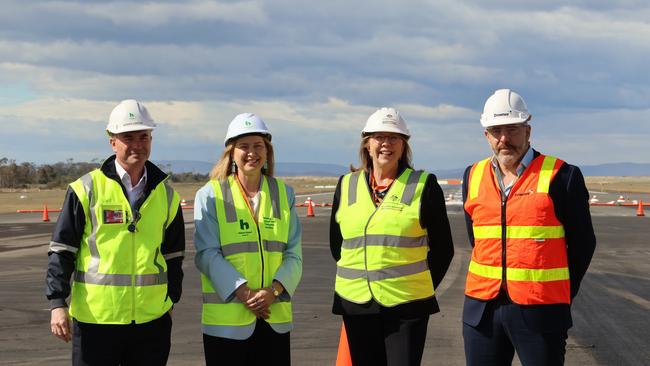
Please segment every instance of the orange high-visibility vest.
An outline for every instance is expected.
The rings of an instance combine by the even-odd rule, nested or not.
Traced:
[[[469,176],[467,197],[464,207],[472,219],[475,244],[468,272],[465,293],[469,297],[484,300],[494,299],[503,287],[513,302],[521,305],[570,303],[570,284],[564,228],[555,215],[553,203],[548,193],[550,184],[564,161],[540,154],[522,174],[512,188],[506,200],[502,202],[500,188],[494,173],[490,158],[477,162],[472,166]]]

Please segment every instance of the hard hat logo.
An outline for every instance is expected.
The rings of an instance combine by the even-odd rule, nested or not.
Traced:
[[[131,119],[135,119],[135,115],[133,113],[129,113],[129,118]]]
[[[253,124],[254,123],[248,120],[247,119],[244,123],[246,127],[251,127]]]

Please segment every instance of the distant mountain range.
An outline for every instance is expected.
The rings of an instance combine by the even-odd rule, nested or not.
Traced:
[[[316,163],[276,163],[275,168],[275,176],[339,176],[349,171],[348,167],[340,165]],[[170,170],[175,173],[191,172],[195,173],[206,174],[210,172],[214,164],[206,162],[198,161],[172,160],[155,161],[155,163],[166,171]]]
[[[338,176],[344,174],[349,171],[349,167],[341,165],[317,163],[276,163],[276,176]],[[609,164],[591,165],[580,166],[581,170],[585,176],[650,176],[650,163],[607,163]],[[162,160],[154,162],[166,171],[170,170],[175,173],[194,172],[192,173],[208,174],[214,163],[199,161],[177,160]],[[432,172],[439,178],[461,178],[464,172],[464,168],[458,169],[428,169]]]

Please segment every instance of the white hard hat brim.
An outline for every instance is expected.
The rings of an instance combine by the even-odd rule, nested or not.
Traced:
[[[272,138],[272,135],[266,130],[255,130],[253,131],[248,131],[245,133],[237,135],[231,137],[227,137],[224,141],[224,145],[227,146],[229,142],[237,139],[243,137],[251,135],[258,135],[266,137],[270,142]]]
[[[367,134],[379,132],[384,132],[397,133],[404,136],[409,139],[410,135],[411,134],[405,134],[403,130],[396,127],[390,126],[385,126],[382,128],[365,128],[362,130],[362,134]]]
[[[512,117],[493,119],[481,118],[480,121],[481,125],[485,128],[495,126],[515,124],[519,124],[524,123],[530,120],[532,116],[528,115],[526,118],[516,117]]]
[[[122,133],[139,131],[150,130],[154,130],[156,126],[152,126],[138,123],[137,124],[133,124],[124,126],[120,126],[120,128],[114,129],[107,129],[107,131],[114,134],[118,134]]]

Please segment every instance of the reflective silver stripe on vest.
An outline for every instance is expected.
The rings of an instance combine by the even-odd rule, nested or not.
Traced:
[[[267,240],[263,241],[264,245],[264,249],[268,252],[278,252],[282,253],[283,252],[285,247],[285,243],[277,241],[265,241]]]
[[[270,196],[274,216],[276,219],[280,219],[279,194],[279,190],[277,182],[273,177],[267,177],[267,181],[269,186]]]
[[[90,234],[87,239],[89,250],[91,255],[91,259],[88,268],[88,272],[93,273],[97,273],[99,270],[100,255],[97,247],[96,238],[98,224],[98,220],[95,209],[96,201],[93,192],[93,182],[91,174],[89,173],[80,178],[85,191],[88,197],[89,203],[89,213],[91,224],[91,229]]]
[[[367,271],[362,269],[354,269],[342,267],[337,267],[337,276],[342,278],[351,280],[363,278],[366,278],[370,281],[377,281],[411,275],[423,272],[428,270],[428,265],[426,260],[421,261],[409,264],[371,271]]]
[[[234,201],[228,180],[219,181],[222,193],[223,201],[225,209],[226,221],[230,223],[231,222],[237,222],[237,216],[234,204]]]
[[[226,302],[221,299],[217,293],[203,293],[203,303],[206,304],[226,304]],[[242,303],[235,295],[232,300],[227,303]]]
[[[401,202],[406,205],[410,205],[414,197],[416,188],[420,178],[424,171],[412,171],[407,180],[407,182],[403,193]]]
[[[259,252],[259,246],[257,242],[241,242],[239,243],[235,243],[224,245],[222,245],[221,249],[224,256],[228,256],[236,254],[244,253]]]
[[[224,245],[221,247],[223,255],[226,256],[237,254],[246,253],[255,253],[259,251],[259,247],[257,242],[243,242],[239,243],[235,243]],[[283,252],[284,250],[285,244],[281,242],[277,241],[267,241],[263,241],[264,250],[268,252]]]
[[[206,304],[220,304],[235,303],[242,304],[241,300],[235,296],[233,298],[230,302],[226,302],[221,299],[217,293],[203,293],[203,303]],[[282,298],[282,299],[279,297],[275,299],[274,303],[277,302],[289,302],[289,300]]]
[[[154,274],[137,275],[133,276],[125,274],[105,274],[95,273],[76,271],[74,274],[74,281],[76,282],[97,285],[124,286],[132,286],[132,276],[135,280],[135,285],[140,286],[162,285],[167,283],[167,274],[166,272]]]
[[[158,268],[160,274],[164,272],[164,268],[158,263],[158,258],[160,254],[160,252],[159,248],[156,248],[156,249],[153,261],[154,265]]]
[[[348,190],[348,206],[352,205],[352,204],[356,203],[357,197],[357,187],[360,174],[360,170],[352,174],[349,179]]]
[[[51,241],[49,245],[49,250],[53,252],[59,253],[65,251],[71,252],[72,253],[76,253],[80,249],[75,247],[67,245],[62,243]]]
[[[415,248],[429,245],[428,244],[426,236],[414,237],[404,237],[388,235],[374,234],[366,236],[365,245],[370,246],[398,247],[403,248]],[[342,241],[342,248],[347,249],[354,249],[364,247],[364,237],[357,237],[355,238],[347,239]]]
[[[162,273],[155,274],[135,275],[135,282],[136,286],[149,286],[156,285],[167,284],[168,280],[167,279],[167,272],[160,272]]]
[[[167,260],[168,260],[179,257],[184,257],[184,251],[177,251],[179,252],[174,252],[166,254],[163,255],[164,259]]]

